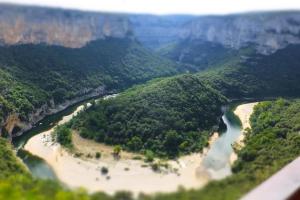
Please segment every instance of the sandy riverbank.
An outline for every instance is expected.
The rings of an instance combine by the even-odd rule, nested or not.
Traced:
[[[206,172],[197,170],[208,149],[204,149],[203,153],[196,153],[182,157],[177,160],[164,161],[170,166],[168,170],[164,170],[161,173],[155,172],[142,160],[134,160],[133,158],[140,155],[124,152],[121,153],[121,158],[117,161],[112,154],[112,147],[81,138],[77,134],[73,134],[73,140],[76,152],[83,154],[79,157],[75,157],[74,153],[70,153],[52,140],[52,134],[53,128],[35,136],[30,139],[23,148],[32,154],[42,158],[50,165],[59,179],[65,184],[71,188],[84,187],[90,192],[101,191],[111,194],[121,190],[127,190],[132,192],[136,195],[141,192],[145,193],[168,192],[176,191],[180,185],[188,189],[201,187],[208,182],[210,178]],[[83,106],[79,106],[73,114],[64,117],[58,124],[62,124],[68,122],[75,115],[83,109]],[[209,142],[210,146],[218,137],[218,133],[214,133],[211,137]],[[101,171],[102,166],[108,168],[108,174],[103,175]],[[101,152],[101,158],[96,160],[95,156],[95,152]]]
[[[208,151],[207,147],[202,153],[196,153],[181,157],[177,160],[164,161],[170,166],[168,170],[164,170],[161,173],[155,172],[142,160],[135,160],[134,157],[142,155],[125,152],[121,152],[121,158],[116,160],[112,154],[112,147],[79,137],[76,133],[73,136],[73,141],[76,152],[82,155],[77,158],[74,153],[69,152],[53,141],[51,133],[54,130],[52,129],[32,137],[27,143],[24,148],[31,153],[44,159],[52,168],[61,181],[71,188],[85,187],[89,192],[104,191],[107,193],[112,194],[117,191],[124,190],[130,191],[136,195],[141,192],[145,193],[168,192],[172,192],[177,190],[179,186],[183,186],[187,189],[195,188],[199,188],[206,184],[211,178],[209,172],[202,167],[201,163]],[[244,129],[249,127],[249,118],[256,103],[239,105],[234,112],[241,120]],[[58,124],[62,124],[68,122],[75,115],[83,109],[83,106],[79,106],[73,114],[64,117]],[[210,146],[218,139],[218,134],[214,133],[209,140]],[[108,168],[108,174],[102,174],[101,170],[102,166]],[[101,159],[95,158],[96,152],[101,152]],[[236,155],[231,155],[232,163],[236,159]],[[240,137],[237,142],[241,143],[244,138]]]
[[[74,133],[74,145],[78,152],[83,154],[80,158],[76,157],[64,149],[57,143],[52,144],[51,134],[51,130],[35,136],[27,142],[24,148],[31,153],[43,158],[53,169],[59,179],[68,186],[72,188],[82,187],[86,188],[89,192],[102,191],[112,194],[120,190],[127,190],[132,192],[136,195],[141,192],[145,193],[166,192],[176,191],[179,186],[183,185],[187,188],[198,188],[207,183],[210,179],[205,172],[197,173],[197,169],[206,151],[205,149],[203,154],[199,153],[195,153],[190,155],[181,157],[178,161],[167,161],[173,170],[168,170],[162,173],[154,172],[145,162],[141,160],[135,160],[132,158],[138,155],[126,152],[121,153],[121,158],[117,161],[112,155],[112,147],[105,145],[96,143],[92,141],[83,139]],[[110,170],[107,175],[101,175],[101,167],[106,167]],[[94,152],[101,152],[101,158],[96,160]],[[218,137],[216,133],[212,138],[211,143]],[[92,154],[93,158],[87,158],[88,153]],[[177,168],[177,171],[172,171]]]
[[[242,133],[238,139],[237,139],[236,143],[239,147],[243,147],[244,145],[243,141],[245,137],[245,135],[244,133],[247,128],[251,128],[250,123],[250,117],[253,112],[254,106],[258,104],[258,102],[254,102],[252,103],[248,103],[237,106],[235,110],[234,109],[234,114],[240,119],[242,127]],[[237,160],[237,156],[236,153],[232,153],[230,159],[230,163],[232,164]]]

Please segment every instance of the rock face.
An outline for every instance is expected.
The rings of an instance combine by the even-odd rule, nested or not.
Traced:
[[[184,26],[183,38],[198,39],[221,44],[227,47],[238,49],[252,44],[256,46],[259,53],[266,54],[272,53],[279,49],[286,47],[289,44],[296,44],[300,43],[300,12],[275,12],[273,13],[257,13],[238,15],[211,17],[201,17],[191,21]]]
[[[135,35],[142,43],[151,48],[156,48],[164,45],[168,43],[176,42],[182,40],[201,40],[205,42],[211,42],[223,45],[228,48],[238,49],[251,44],[256,46],[258,52],[264,54],[270,54],[281,48],[285,47],[289,44],[296,44],[300,43],[300,12],[267,12],[265,13],[255,13],[219,16],[202,16],[198,17],[192,16],[139,16],[131,17]]]
[[[90,41],[107,37],[113,37],[122,38],[130,34],[130,28],[128,19],[126,16],[114,14],[96,13],[57,9],[37,7],[16,6],[3,4],[0,7],[0,40],[2,44],[8,45],[30,43],[36,44],[39,43],[45,43],[51,45],[58,45],[75,48],[83,46]]]
[[[158,48],[168,44],[177,42],[183,40],[201,40],[205,42],[211,42],[223,45],[224,47],[238,49],[246,46],[250,44],[256,46],[258,52],[264,54],[270,54],[281,48],[285,47],[289,44],[296,44],[300,43],[300,12],[276,12],[254,13],[219,16],[199,16],[177,15],[164,16],[144,15],[113,14],[58,9],[50,8],[19,6],[0,4],[0,44],[9,45],[27,43],[45,43],[51,45],[58,45],[75,48],[80,47],[93,40],[109,37],[115,37],[120,38],[129,37],[134,37],[147,47],[152,48]]]
[[[184,31],[185,33],[184,24],[195,18],[194,16],[182,15],[159,16],[149,15],[133,15],[129,17],[134,31],[134,34],[138,40],[146,46],[152,48],[156,48],[182,39],[183,33]]]

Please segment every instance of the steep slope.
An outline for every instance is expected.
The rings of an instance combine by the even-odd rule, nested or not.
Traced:
[[[133,23],[133,31],[137,38],[143,44],[148,47],[156,50],[163,55],[174,60],[174,61],[192,65],[194,69],[201,70],[222,62],[232,56],[236,56],[237,51],[251,47],[257,54],[269,55],[290,45],[300,43],[300,13],[296,11],[283,11],[281,12],[269,12],[251,13],[217,16],[137,16],[129,18]]]
[[[0,138],[0,179],[3,179],[13,175],[22,174],[27,175],[29,174],[25,167],[16,157],[16,156],[12,150],[11,144],[9,142],[2,138]]]
[[[300,13],[296,11],[280,11],[276,12],[263,12],[238,14],[219,16],[159,16],[136,16],[133,20],[133,31],[138,39],[144,44],[149,47],[157,48],[162,47],[169,43],[176,43],[187,40],[197,40],[205,42],[209,42],[220,45],[226,48],[239,49],[250,45],[254,45],[257,51],[262,54],[270,54],[290,44],[299,44],[300,40]],[[150,44],[151,41],[155,44]]]
[[[154,16],[156,15],[137,15],[113,13],[88,12],[72,10],[66,10],[54,8],[47,8],[4,4],[0,4],[0,40],[2,44],[10,45],[17,44],[38,44],[43,43],[75,48],[82,47],[91,41],[108,37],[123,38],[130,37],[134,37],[147,47],[154,49],[160,48],[173,43],[179,43],[186,40],[197,40],[205,42],[210,42],[227,48],[238,49],[249,46],[249,44],[255,45],[257,52],[263,54],[270,54],[290,44],[300,44],[300,15],[298,11],[265,12],[238,14],[219,16],[202,16],[180,15]]]
[[[144,46],[152,49],[156,49],[164,46],[181,40],[183,36],[185,31],[182,27],[188,22],[197,17],[196,16],[184,15],[164,15],[160,16],[152,15],[130,15],[129,18],[132,28],[133,32],[135,36]]]
[[[93,139],[99,142],[103,142],[109,144],[121,144],[125,149],[142,152],[150,150],[158,155],[171,157],[176,156],[182,153],[187,153],[201,150],[207,143],[208,137],[212,132],[217,130],[220,122],[221,110],[221,105],[226,102],[225,98],[217,92],[208,86],[204,84],[194,75],[182,75],[180,76],[150,81],[149,83],[132,88],[122,93],[115,98],[101,101],[92,107],[78,115],[69,126],[79,131],[81,136]]]
[[[182,63],[189,67],[195,71],[203,70],[221,65],[227,61],[232,59],[235,57],[239,57],[242,52],[231,48],[227,48],[217,43],[209,42],[201,40],[185,39],[185,40],[167,45],[158,49],[157,52],[163,56],[175,61],[179,63]]]
[[[177,65],[168,60],[164,59],[145,49],[133,40],[129,39],[106,38],[105,40],[99,40],[91,42],[84,47],[75,49],[58,46],[38,45],[31,44],[0,47],[0,80],[1,84],[0,88],[1,114],[0,125],[5,127],[2,132],[6,135],[9,134],[17,135],[29,128],[44,115],[55,112],[70,104],[88,97],[126,88],[133,84],[140,83],[155,77],[166,76],[174,74],[180,71]],[[61,103],[65,106],[60,107]]]
[[[239,49],[248,45],[251,44],[255,46],[257,51],[262,54],[270,54],[290,44],[299,44],[300,40],[299,34],[300,30],[300,12],[287,12],[271,12],[251,13],[230,15],[224,16],[200,17],[191,21],[185,25],[186,35],[189,39],[197,39],[217,43],[230,48]]]
[[[201,73],[198,74],[200,78],[227,97],[231,99],[252,98],[260,98],[284,96],[297,97],[300,95],[300,81],[299,77],[300,73],[300,59],[299,55],[300,45],[291,45],[283,49],[279,50],[275,53],[270,55],[248,54],[248,56],[242,56],[232,61],[229,61],[218,68]]]

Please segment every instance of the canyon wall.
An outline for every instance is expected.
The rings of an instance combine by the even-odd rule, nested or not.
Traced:
[[[119,38],[130,37],[134,37],[147,47],[155,49],[171,43],[175,43],[184,40],[201,40],[220,44],[226,47],[237,49],[250,45],[255,45],[259,53],[268,54],[285,47],[289,44],[296,44],[300,43],[300,12],[295,11],[251,13],[220,16],[207,16],[173,15],[160,16],[150,15],[139,15],[93,12],[89,12],[51,8],[20,6],[0,4],[0,44],[8,45],[30,43],[45,43],[51,45],[58,45],[75,48],[80,47],[91,41],[108,37],[115,37]]]
[[[81,47],[90,41],[99,39],[103,39],[106,37],[113,37],[122,38],[128,36],[130,33],[130,24],[126,16],[119,14],[111,14],[87,12],[49,8],[37,7],[17,6],[4,4],[0,4],[0,42],[5,45],[22,44],[30,43],[32,44],[45,43],[51,45],[57,45],[75,48]]]
[[[300,44],[300,12],[292,11],[294,12],[285,11],[287,12],[275,12],[253,13],[219,16],[150,16],[135,16],[131,17],[131,21],[133,22],[134,34],[142,43],[151,48],[158,48],[168,44],[169,43],[174,43],[185,40],[200,40],[204,42],[210,42],[223,45],[224,47],[237,49],[251,45],[256,46],[257,52],[264,54],[269,54],[274,52],[279,49],[283,48],[290,44]]]

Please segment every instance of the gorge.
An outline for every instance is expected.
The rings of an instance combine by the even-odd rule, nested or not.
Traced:
[[[172,15],[161,16],[142,14],[107,13],[18,5],[0,4],[0,199],[45,199],[158,200],[231,199],[238,199],[300,155],[299,119],[300,71],[300,11],[259,12],[212,16]],[[118,93],[109,99],[104,96]]]

